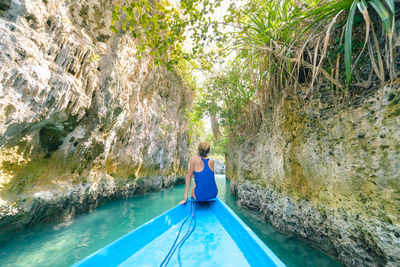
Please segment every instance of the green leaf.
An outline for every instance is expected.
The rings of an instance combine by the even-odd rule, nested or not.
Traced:
[[[381,19],[386,33],[388,34],[391,32],[390,21],[390,17],[388,12],[381,2],[378,0],[370,0],[369,2],[371,5],[375,10],[377,12]]]
[[[393,16],[395,15],[395,8],[394,1],[392,0],[385,0],[386,3],[391,11]]]
[[[348,88],[351,78],[351,71],[352,51],[352,31],[355,12],[358,4],[359,0],[355,0],[350,8],[348,17],[347,18],[345,33],[345,43],[344,47],[345,53],[345,62],[346,76],[346,80],[347,88]]]
[[[122,23],[121,27],[123,31],[126,31],[126,21],[125,19]]]
[[[111,27],[110,25],[110,29],[115,33],[118,34],[119,32],[119,30],[113,25]]]
[[[395,27],[395,18],[396,18],[395,14],[395,10],[394,1],[392,0],[386,0],[386,4],[388,5],[390,10],[392,13],[392,26],[391,31],[393,34]]]

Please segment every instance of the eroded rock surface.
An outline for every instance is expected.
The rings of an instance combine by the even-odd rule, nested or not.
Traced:
[[[184,85],[177,75],[162,68],[149,66],[150,59],[146,57],[139,59],[135,56],[136,47],[134,40],[125,34],[115,34],[109,30],[113,5],[119,1],[104,0],[92,1],[27,0],[23,1],[12,0],[0,2],[0,210],[0,227],[2,231],[31,225],[36,222],[69,215],[94,207],[104,199],[128,196],[138,192],[160,189],[173,184],[186,168],[187,144],[185,109],[192,103],[192,91]]]
[[[341,110],[331,111],[318,104],[310,108],[301,107],[295,99],[288,97],[269,115],[270,119],[263,125],[258,133],[231,138],[228,146],[227,175],[231,180],[232,187],[238,196],[240,205],[261,211],[266,219],[279,229],[313,241],[315,245],[336,256],[348,266],[397,266],[400,261],[400,93],[398,85],[394,87],[386,87],[370,97],[366,98],[358,107],[349,107]]]
[[[214,166],[214,170],[215,174],[225,174],[225,167],[224,162],[219,161],[217,160],[213,160],[215,161]]]

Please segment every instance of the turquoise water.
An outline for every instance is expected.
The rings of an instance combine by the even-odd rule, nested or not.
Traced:
[[[184,191],[184,185],[179,185],[172,188],[158,192],[137,196],[127,199],[111,201],[96,209],[91,213],[80,215],[64,223],[38,225],[22,233],[16,234],[7,240],[0,243],[0,266],[68,266],[80,260],[154,217],[175,206],[182,198]],[[310,246],[303,241],[277,231],[262,219],[258,213],[238,207],[235,203],[235,199],[230,193],[229,184],[222,175],[217,175],[217,182],[219,189],[219,198],[232,208],[236,213],[266,244],[287,266],[341,266],[335,259]]]

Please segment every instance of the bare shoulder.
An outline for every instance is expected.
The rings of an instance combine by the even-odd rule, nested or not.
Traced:
[[[199,156],[193,156],[189,159],[191,160],[189,161],[193,163],[198,161],[199,160]]]
[[[212,159],[209,160],[209,165],[210,169],[214,172],[214,162],[216,162]]]

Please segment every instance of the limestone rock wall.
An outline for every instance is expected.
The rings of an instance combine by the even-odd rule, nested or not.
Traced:
[[[400,91],[398,86],[381,88],[375,95],[364,99],[360,106],[345,108],[333,111],[317,101],[307,107],[301,105],[301,101],[288,97],[270,113],[266,114],[268,118],[258,133],[231,136],[228,146],[227,167],[227,175],[231,180],[231,184],[238,197],[238,204],[261,211],[266,219],[279,229],[313,241],[314,244],[335,255],[348,266],[397,266],[400,260]]]
[[[193,92],[186,87],[177,75],[162,68],[149,66],[150,59],[145,57],[138,59],[135,55],[135,41],[126,34],[115,34],[109,30],[112,9],[117,0],[84,1],[38,0],[7,0],[0,3],[0,226],[2,230],[27,226],[54,216],[69,215],[94,207],[103,199],[125,196],[149,190],[158,190],[174,183],[186,167],[188,143],[186,129],[185,109],[191,105]]]
[[[225,174],[225,167],[224,162],[218,161],[219,160],[214,160],[215,164],[214,165],[214,170],[215,174]]]

